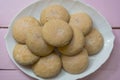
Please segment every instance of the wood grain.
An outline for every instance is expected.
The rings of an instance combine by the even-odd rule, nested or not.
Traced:
[[[0,29],[0,69],[18,69],[15,65],[14,63],[13,65],[13,63],[9,57],[8,52],[7,53],[5,42],[4,37],[8,29]]]
[[[19,70],[0,70],[0,80],[37,80],[35,79],[34,79],[28,76]]]
[[[114,26],[119,27],[120,27],[120,10],[119,8],[120,0],[79,0],[82,1],[87,4],[91,5],[93,7],[98,11],[107,19],[111,26],[116,27]],[[35,2],[38,0],[11,0],[13,1],[9,0],[0,0],[0,11],[1,9],[0,14],[0,25],[1,27],[5,27],[9,25],[14,16],[17,15],[18,11],[19,12],[30,4]],[[7,4],[7,8],[6,6]]]

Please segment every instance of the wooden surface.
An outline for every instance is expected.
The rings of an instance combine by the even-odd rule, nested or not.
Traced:
[[[106,20],[107,19],[111,26],[116,27],[120,27],[120,9],[119,4],[120,6],[120,0],[80,0],[92,6],[98,10],[104,17],[105,15]],[[0,0],[0,25],[3,27],[7,27],[9,24],[11,20],[17,13],[30,4],[39,0]]]
[[[83,0],[85,1],[81,0],[84,2],[89,4],[93,6],[98,10],[107,18],[108,22],[112,25],[113,31],[114,34],[116,39],[115,40],[114,47],[111,55],[107,62],[98,70],[94,73],[80,80],[119,80],[120,78],[119,74],[120,74],[120,41],[120,36],[119,38],[120,32],[120,9],[118,9],[118,8],[120,1],[120,0]],[[8,29],[8,26],[12,18],[16,13],[24,7],[31,3],[37,1],[35,0],[4,0],[0,0],[0,80],[36,80],[28,76],[19,70],[11,60],[9,57],[8,53],[6,49],[4,37]],[[4,6],[8,5],[7,6],[7,7]],[[7,3],[5,2],[8,1]],[[16,2],[11,2],[14,1]]]

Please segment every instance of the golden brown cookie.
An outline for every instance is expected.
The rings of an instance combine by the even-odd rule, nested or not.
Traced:
[[[49,6],[46,8],[41,12],[41,16],[40,20],[42,24],[44,24],[48,21],[54,19],[60,19],[65,21],[68,22],[70,18],[70,16],[67,10],[63,7],[59,5],[53,5]]]
[[[47,56],[48,55],[53,51],[54,47],[49,45],[44,41],[42,35],[41,34],[42,30],[41,32],[42,28],[43,27],[30,27],[28,32],[27,33],[26,43],[28,47],[35,55],[40,56]]]
[[[82,49],[84,50],[78,54],[74,56],[66,56],[62,55],[62,59],[63,65],[64,70],[68,72],[69,73],[73,74],[77,74],[81,73],[87,69],[89,63],[87,50],[86,49]]]
[[[48,78],[56,76],[60,71],[61,69],[61,64],[62,66],[61,61],[61,60],[59,56],[56,54],[53,53],[51,54],[50,55],[45,57],[41,57],[39,61],[34,65],[32,69],[33,69],[33,71],[37,76],[45,78]]]
[[[39,57],[34,55],[27,47],[26,45],[18,44],[16,44],[16,45],[13,52],[13,56],[16,61],[17,62],[22,65],[31,65],[35,63],[39,58]]]
[[[83,33],[85,35],[89,33],[91,31],[92,27],[92,21],[89,15],[85,13],[78,13],[71,15],[71,16],[69,24],[74,27],[79,27],[79,28]]]
[[[13,35],[13,36],[17,42],[21,43],[25,43],[26,37],[26,31],[27,31],[29,27],[33,27],[37,25],[38,26],[40,26],[39,22],[33,17],[29,16],[24,16],[26,17],[22,17],[18,19],[14,22],[12,30],[13,32],[12,31]]]
[[[44,26],[42,32],[43,37],[46,42],[51,45],[56,47],[60,47],[65,45],[69,43],[72,38],[73,31],[72,30],[70,26],[65,22],[61,20],[57,19],[55,19],[48,21]]]
[[[58,48],[60,52],[64,55],[71,56],[78,54],[83,48],[85,43],[85,39],[83,33],[81,32],[80,31],[78,27],[72,27],[73,33],[73,37],[71,41],[68,45]]]
[[[104,40],[101,34],[97,29],[93,28],[91,32],[85,37],[86,41],[85,47],[87,50],[89,55],[93,55],[98,53],[102,48],[104,44]]]

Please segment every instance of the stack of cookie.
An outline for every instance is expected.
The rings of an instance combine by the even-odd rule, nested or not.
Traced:
[[[53,77],[57,75],[61,70],[62,68],[67,72],[73,74],[79,74],[85,71],[87,68],[89,64],[89,56],[91,56],[97,54],[102,49],[104,42],[104,40],[100,32],[94,27],[93,28],[93,23],[91,17],[87,14],[83,12],[81,12],[70,15],[68,11],[63,7],[59,5],[52,5],[48,7],[47,7],[41,12],[40,21],[37,20],[33,17],[29,16],[25,16],[18,19],[14,22],[13,28],[12,30],[14,39],[18,42],[17,43],[14,49],[13,54],[14,58],[16,61],[18,63],[25,66],[32,66],[32,69],[35,74],[40,77],[47,78]]]

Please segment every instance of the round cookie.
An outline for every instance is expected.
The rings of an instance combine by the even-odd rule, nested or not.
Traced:
[[[82,52],[81,52],[78,54],[74,56],[66,56],[62,55],[61,59],[62,57],[62,61],[64,70],[68,72],[69,73],[73,74],[77,74],[81,73],[87,69],[89,63],[88,54],[86,49],[83,49]]]
[[[13,56],[16,61],[17,62],[22,65],[31,65],[35,63],[39,58],[39,57],[34,55],[27,47],[26,45],[18,44],[16,44],[16,45],[13,52]]]
[[[91,31],[92,27],[92,21],[89,15],[85,13],[78,13],[71,15],[71,16],[69,24],[74,27],[79,27],[79,28],[83,33],[85,35],[89,33]]]
[[[21,43],[25,43],[26,37],[26,31],[27,31],[29,27],[34,27],[35,25],[40,26],[39,22],[33,17],[29,16],[24,16],[26,17],[22,17],[18,19],[14,22],[12,30],[13,36],[17,42]]]
[[[32,69],[33,69],[33,71],[37,76],[45,78],[48,78],[56,76],[60,71],[61,70],[61,66],[62,66],[60,57],[57,55],[57,54],[54,53],[50,54],[51,55],[45,57],[41,57],[39,61],[34,65]]]
[[[72,56],[78,54],[83,48],[85,44],[85,39],[83,33],[81,32],[80,31],[78,27],[72,27],[73,33],[73,37],[71,41],[68,45],[58,48],[61,53],[68,56]]]
[[[47,56],[48,55],[53,51],[54,47],[49,45],[43,40],[41,32],[42,32],[42,28],[44,27],[30,27],[28,32],[27,33],[26,43],[28,47],[35,55],[40,56]]]
[[[44,24],[48,21],[54,19],[60,19],[65,21],[68,22],[70,18],[70,16],[67,10],[63,7],[59,5],[52,5],[46,8],[41,12],[41,16],[40,20],[42,24]]]
[[[73,31],[72,30],[70,26],[65,22],[61,20],[57,19],[53,19],[53,20],[48,21],[44,26],[42,30],[42,34],[45,41],[49,44],[56,47],[60,47],[65,45],[69,43],[72,38]]]
[[[104,42],[103,38],[101,34],[97,29],[93,28],[91,32],[85,37],[86,41],[85,47],[87,50],[89,55],[93,55],[96,54],[102,49]]]

